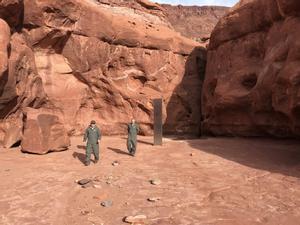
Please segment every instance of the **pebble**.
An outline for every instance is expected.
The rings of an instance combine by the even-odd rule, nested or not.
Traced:
[[[91,180],[89,179],[82,179],[76,182],[80,185],[84,185],[91,182]]]
[[[160,197],[153,197],[146,199],[151,202],[156,202],[160,200]]]
[[[111,200],[108,200],[104,201],[100,203],[102,205],[100,206],[106,207],[110,207],[114,204],[113,203]]]
[[[120,163],[117,161],[115,161],[111,164],[114,166],[118,166]]]
[[[90,214],[90,212],[86,210],[84,210],[80,212],[82,213],[80,214],[85,215]]]
[[[95,184],[94,183],[93,187],[99,189],[103,188],[102,187],[101,185]]]
[[[155,180],[150,180],[150,183],[153,185],[160,185],[161,183],[162,182],[158,179],[153,179]]]
[[[138,223],[142,223],[148,218],[144,215],[137,215],[135,216],[128,216],[124,218],[124,222],[129,223],[134,223],[134,224]]]

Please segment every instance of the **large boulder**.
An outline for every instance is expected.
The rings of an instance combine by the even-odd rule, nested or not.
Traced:
[[[70,145],[70,140],[63,123],[61,121],[57,112],[53,110],[44,110],[46,109],[39,110],[27,108],[24,111],[25,120],[23,137],[21,144],[21,151],[38,154],[44,154],[50,152],[67,150]]]
[[[219,22],[213,32],[209,48],[205,82],[203,92],[203,108],[204,126],[207,132],[217,135],[233,135],[256,136],[269,135],[283,137],[300,136],[300,99],[299,95],[300,81],[300,31],[299,0],[293,0],[286,1],[280,0],[244,0],[238,4],[223,18]]]

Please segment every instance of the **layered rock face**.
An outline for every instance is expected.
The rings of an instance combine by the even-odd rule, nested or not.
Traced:
[[[206,42],[209,38],[213,29],[219,20],[227,13],[229,9],[228,7],[210,6],[205,6],[201,7],[197,6],[175,6],[164,4],[161,6],[165,9],[164,14],[166,15],[166,19],[169,21],[176,31],[180,32],[183,35],[192,39],[202,42]]]
[[[300,2],[296,0],[245,0],[240,2],[224,17],[218,23],[212,34],[209,49],[203,95],[203,104],[204,126],[208,132],[217,135],[235,135],[256,136],[269,135],[283,137],[291,137],[300,135],[300,36]]]
[[[1,122],[0,127],[0,137],[2,144],[9,147],[23,136],[23,150],[42,154],[47,152],[65,149],[68,144],[67,135],[80,135],[92,119],[96,120],[105,135],[126,133],[126,125],[133,116],[140,124],[142,133],[151,135],[152,129],[153,110],[152,99],[162,97],[164,101],[164,116],[166,132],[175,133],[198,133],[200,121],[200,94],[206,55],[203,47],[174,31],[166,19],[160,6],[145,0],[132,1],[78,0],[33,0],[15,1],[5,1],[6,5],[21,13],[17,20],[10,14],[0,12],[0,17],[4,19],[0,21],[0,52],[1,56],[0,67],[1,82],[0,105]],[[29,139],[33,131],[40,135],[31,143]],[[52,128],[56,132],[43,132]],[[10,129],[17,129],[13,133]],[[58,140],[58,136],[64,137]]]

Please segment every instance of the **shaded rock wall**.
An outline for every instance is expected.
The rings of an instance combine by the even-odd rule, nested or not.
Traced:
[[[281,137],[291,137],[300,135],[300,113],[300,100],[299,96],[300,80],[300,2],[296,0],[266,0],[262,1],[255,0],[247,1],[243,0],[238,4],[224,17],[218,23],[212,34],[208,54],[208,59],[203,94],[203,106],[204,126],[207,132],[216,135],[231,135],[262,136],[269,135]]]

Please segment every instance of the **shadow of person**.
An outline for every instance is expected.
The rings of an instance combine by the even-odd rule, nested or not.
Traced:
[[[85,156],[86,158],[85,154],[77,152],[75,152],[72,154],[73,158],[77,159],[76,158],[83,164],[85,164]]]
[[[126,155],[131,155],[129,153],[124,151],[120,149],[110,147],[106,148],[116,153]]]
[[[84,149],[85,151],[86,147],[85,145],[77,145],[77,148],[80,149]]]
[[[137,140],[138,143],[140,143],[153,146],[153,143],[141,140]]]
[[[146,141],[138,139],[137,138],[137,142],[140,143],[148,145],[151,145],[152,147],[153,143],[151,142]],[[122,137],[122,139],[126,140],[129,138],[126,137]]]

